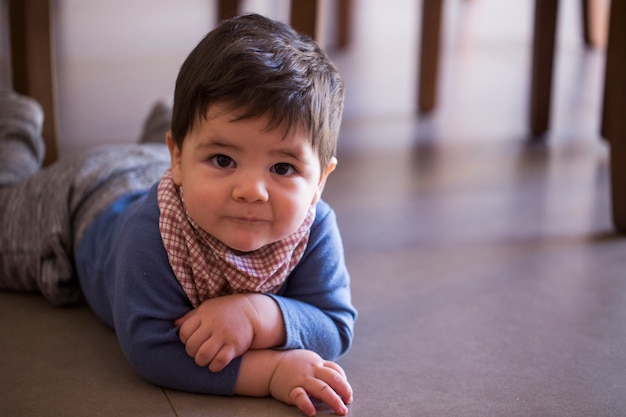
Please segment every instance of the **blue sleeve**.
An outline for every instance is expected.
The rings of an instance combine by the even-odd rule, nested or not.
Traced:
[[[307,248],[301,260],[290,276],[278,295],[271,295],[280,306],[286,327],[286,342],[282,349],[294,349],[299,348],[313,350],[326,359],[333,360],[345,353],[350,348],[353,337],[353,328],[357,313],[351,302],[350,279],[344,260],[343,247],[334,212],[330,208],[325,202],[321,201],[317,205],[316,219],[312,228]]]
[[[234,359],[222,372],[213,373],[206,367],[199,367],[187,353],[178,336],[178,329],[173,322],[193,308],[174,275],[161,239],[158,224],[159,213],[156,197],[156,186],[145,196],[123,200],[100,215],[86,232],[76,252],[76,263],[84,294],[96,314],[115,329],[121,348],[132,367],[145,379],[157,385],[182,391],[228,395],[232,395],[239,371],[241,358]],[[343,250],[334,214],[325,203],[320,201],[316,218],[303,259],[292,273],[278,295],[271,295],[280,306],[286,325],[287,340],[284,349],[301,348],[314,350],[327,359],[333,359],[346,352],[351,343],[356,312],[350,302],[349,279],[343,257]]]
[[[156,188],[152,188],[146,197],[136,201],[110,224],[112,217],[105,212],[87,230],[77,253],[77,261],[81,282],[86,281],[85,297],[104,321],[114,326],[122,350],[132,367],[145,379],[157,385],[183,391],[227,395],[233,394],[241,359],[235,359],[221,372],[213,373],[206,368],[197,366],[192,358],[188,356],[178,336],[178,329],[173,322],[193,308],[174,275],[161,240],[158,225],[159,210],[156,201]],[[101,304],[108,304],[108,308],[103,308]],[[109,224],[97,224],[105,221]]]

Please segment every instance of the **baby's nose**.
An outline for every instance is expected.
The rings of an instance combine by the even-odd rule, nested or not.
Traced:
[[[255,202],[263,202],[268,201],[269,195],[265,181],[261,176],[251,174],[243,176],[239,179],[233,189],[233,198],[237,200],[241,200],[252,203]]]

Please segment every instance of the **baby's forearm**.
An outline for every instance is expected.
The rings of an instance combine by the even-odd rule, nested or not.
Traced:
[[[280,359],[281,352],[268,349],[262,350],[251,350],[247,352],[242,356],[242,360],[234,391],[235,394],[240,395],[259,397],[270,396],[270,386],[271,378],[275,370]]]
[[[250,349],[264,349],[277,347],[285,344],[286,334],[284,320],[280,309],[277,303],[272,298],[262,294],[249,294],[248,299],[256,312],[256,316],[252,320],[254,331],[254,337]]]

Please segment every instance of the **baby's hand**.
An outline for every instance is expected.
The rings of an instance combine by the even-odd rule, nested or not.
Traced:
[[[179,335],[180,339],[186,347],[187,354],[192,357],[199,366],[208,366],[212,372],[219,372],[235,358],[241,355],[249,349],[254,337],[253,318],[257,313],[244,294],[239,294],[215,298],[204,301],[199,307],[189,312],[182,317],[175,321],[175,325],[180,327]]]
[[[304,413],[309,416],[315,416],[316,410],[310,398],[313,397],[325,403],[333,409],[336,414],[346,415],[348,410],[345,404],[351,404],[353,397],[352,389],[342,368],[334,362],[324,360],[314,352],[305,350],[292,350],[283,352],[283,357],[278,364],[270,380],[270,392],[273,397],[288,404],[292,404],[296,406]]]

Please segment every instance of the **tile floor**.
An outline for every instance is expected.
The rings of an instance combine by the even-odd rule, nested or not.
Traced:
[[[341,359],[356,393],[350,416],[618,416],[626,414],[626,307],[625,240],[612,232],[609,208],[607,147],[597,135],[603,51],[586,51],[577,43],[574,2],[567,2],[564,47],[559,49],[552,128],[544,143],[529,142],[525,129],[528,38],[519,20],[530,19],[530,12],[520,2],[491,0],[447,2],[448,30],[440,106],[432,116],[418,118],[413,115],[414,23],[407,12],[414,5],[408,0],[383,9],[390,2],[358,1],[354,43],[350,50],[332,53],[346,78],[348,96],[339,167],[329,181],[324,197],[336,208],[345,243],[347,260],[353,279],[353,296],[360,313],[353,350]],[[55,309],[36,296],[0,292],[0,416],[299,416],[298,410],[269,399],[211,397],[164,390],[141,380],[126,363],[112,333],[84,307]],[[397,23],[385,29],[392,35],[384,40],[372,35],[381,20]],[[485,37],[485,23],[499,36]],[[500,13],[515,24],[492,18]],[[516,14],[502,4],[516,4]]]

